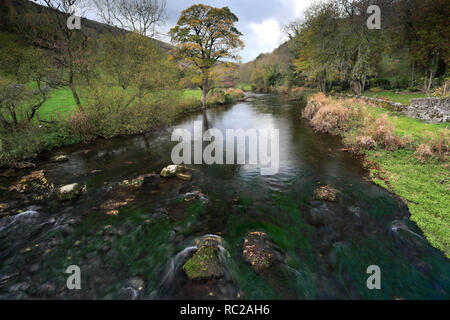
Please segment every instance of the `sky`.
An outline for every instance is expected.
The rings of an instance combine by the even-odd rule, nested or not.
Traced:
[[[189,0],[167,0],[167,5],[166,9],[168,18],[165,26],[161,28],[161,33],[167,33],[170,28],[176,25],[182,10],[183,10],[194,4],[201,3],[216,7],[221,7],[228,6],[233,13],[239,18],[239,22],[236,24],[238,29],[243,35],[245,47],[240,54],[244,63],[253,60],[261,53],[271,52],[286,40],[281,32],[281,28],[286,24],[300,17],[302,13],[314,0],[230,0],[226,1],[222,0],[205,0],[201,1]],[[163,35],[159,38],[164,41],[169,42],[169,38]]]
[[[161,34],[158,38],[163,41],[170,42],[170,38],[167,35],[168,31],[176,24],[183,10],[195,4],[201,3],[216,7],[221,7],[228,6],[233,13],[236,14],[239,20],[236,25],[238,29],[243,35],[243,40],[246,47],[239,53],[244,63],[255,59],[259,54],[271,52],[280,45],[287,40],[283,34],[282,27],[296,19],[301,17],[304,10],[317,0],[211,0],[167,0],[166,10],[167,20],[164,26],[161,26],[159,31]],[[97,20],[96,14],[92,10],[88,10],[84,13],[87,18]],[[42,4],[42,0],[34,0]]]

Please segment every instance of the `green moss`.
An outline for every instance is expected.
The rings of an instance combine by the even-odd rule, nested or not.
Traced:
[[[221,277],[223,274],[223,269],[221,264],[218,258],[216,253],[216,249],[212,247],[202,247],[183,265],[183,269],[187,275],[189,279],[194,280],[201,279],[205,279],[215,277]]]

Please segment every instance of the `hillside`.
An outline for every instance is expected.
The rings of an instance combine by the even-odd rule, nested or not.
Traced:
[[[271,53],[263,53],[259,55],[256,59],[247,63],[241,65],[239,73],[240,82],[245,83],[253,83],[259,77],[258,73],[262,70],[266,68],[272,67],[276,68],[279,73],[283,74],[287,74],[290,70],[294,57],[292,53],[289,48],[289,41],[284,43],[277,48]]]
[[[32,2],[27,0],[2,0],[0,3],[0,32],[17,33],[20,25],[24,23],[23,16],[27,14],[36,15],[42,12],[47,12],[51,9]],[[112,33],[113,34],[122,34],[128,32],[128,31],[88,19],[83,18],[81,23],[86,34],[93,38],[97,38],[101,35]],[[155,39],[151,41],[155,41],[159,47],[166,51],[172,50],[172,45]]]

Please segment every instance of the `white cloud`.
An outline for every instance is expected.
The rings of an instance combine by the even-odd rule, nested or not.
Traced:
[[[247,47],[250,47],[252,51],[256,51],[260,53],[265,52],[271,51],[279,44],[281,35],[281,28],[279,23],[275,19],[271,18],[263,21],[260,23],[250,23],[249,25],[251,32],[246,38]]]

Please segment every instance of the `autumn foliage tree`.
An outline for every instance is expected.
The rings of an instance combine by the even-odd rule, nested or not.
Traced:
[[[174,56],[185,61],[186,64],[193,66],[199,71],[199,86],[202,91],[202,102],[203,108],[206,108],[206,97],[212,86],[211,79],[216,63],[221,59],[235,60],[239,59],[237,52],[245,46],[240,38],[241,34],[234,25],[238,20],[236,15],[232,13],[228,7],[220,8],[216,8],[209,6],[200,4],[194,5],[183,11],[176,26],[170,30],[170,35],[176,46],[174,50]]]

